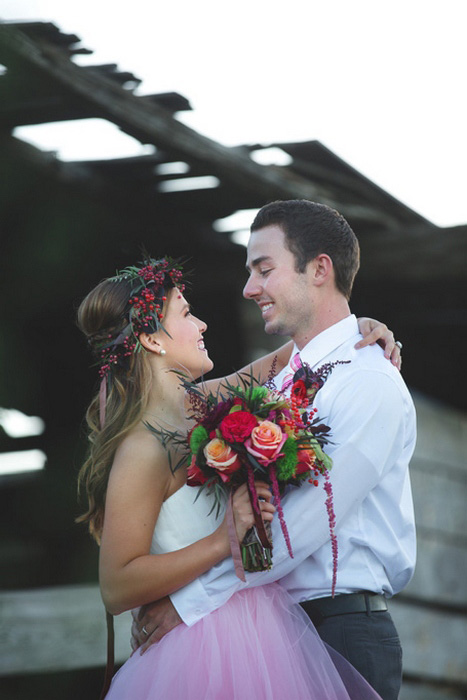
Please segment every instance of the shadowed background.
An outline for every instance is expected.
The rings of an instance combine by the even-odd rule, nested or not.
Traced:
[[[462,697],[466,690],[465,662],[466,600],[461,584],[466,562],[464,497],[465,493],[466,402],[462,376],[466,333],[465,288],[466,226],[439,228],[371,182],[318,141],[270,144],[288,156],[287,166],[261,165],[251,156],[266,149],[260,143],[228,148],[183,125],[176,116],[191,109],[187,99],[175,92],[145,96],[134,93],[135,76],[113,65],[82,67],[70,60],[83,49],[77,36],[63,34],[53,23],[0,24],[0,61],[7,69],[0,77],[0,195],[1,263],[0,406],[42,418],[46,430],[40,435],[16,438],[0,428],[0,453],[41,450],[48,460],[43,471],[0,475],[1,496],[2,646],[6,653],[1,682],[8,698],[34,698],[89,697],[98,693],[103,655],[103,620],[95,590],[98,552],[82,528],[76,526],[76,477],[85,449],[83,415],[97,381],[86,346],[73,321],[80,300],[98,280],[139,259],[142,244],[151,254],[187,257],[193,272],[190,298],[196,313],[208,323],[206,342],[219,374],[227,373],[281,341],[265,335],[257,308],[242,299],[245,253],[234,214],[247,209],[247,220],[268,200],[304,197],[333,205],[349,220],[361,242],[362,262],[351,304],[354,313],[383,319],[404,342],[404,377],[414,393],[419,414],[420,438],[412,468],[419,534],[419,567],[411,586],[397,598],[407,657],[404,699]],[[148,155],[98,161],[66,162],[21,140],[13,131],[18,126],[91,117],[106,119],[143,143],[156,146]]]

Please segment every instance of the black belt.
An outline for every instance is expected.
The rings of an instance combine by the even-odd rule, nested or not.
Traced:
[[[302,602],[300,604],[312,621],[316,624],[320,623],[324,618],[340,615],[356,613],[366,613],[388,611],[388,606],[384,596],[371,592],[365,591],[361,591],[355,593],[338,595],[334,598],[330,597],[320,598]]]

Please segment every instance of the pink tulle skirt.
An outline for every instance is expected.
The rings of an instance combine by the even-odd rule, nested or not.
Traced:
[[[321,641],[314,627],[300,607],[294,604],[278,583],[244,590],[235,594],[226,604],[191,627],[181,624],[143,654],[135,652],[115,675],[106,700],[283,700],[287,698],[294,700],[377,700],[379,696],[347,661]]]

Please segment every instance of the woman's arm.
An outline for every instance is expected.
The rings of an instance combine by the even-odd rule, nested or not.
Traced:
[[[383,323],[367,317],[358,318],[359,329],[363,339],[354,346],[358,349],[377,343],[383,348],[386,358],[390,360],[397,369],[401,370],[401,346],[396,344],[393,332]]]
[[[155,524],[163,502],[172,487],[172,493],[176,490],[163,447],[148,433],[137,431],[124,441],[118,450],[111,471],[106,497],[105,514],[100,553],[99,574],[102,597],[107,610],[113,614],[119,614],[124,611],[158,599],[185,585],[209,569],[230,554],[227,526],[224,520],[214,533],[178,551],[155,555],[149,553]],[[238,538],[242,539],[248,529],[254,523],[247,499],[246,489],[239,490],[234,507]],[[266,488],[259,486],[258,491],[266,499],[262,504],[264,520],[271,520],[274,507],[269,503],[270,495]],[[181,474],[178,486],[182,486],[184,482]]]
[[[236,383],[238,374],[251,374],[261,383],[267,379],[274,363],[275,374],[279,373],[288,363],[293,349],[293,341],[288,341],[278,349],[258,359],[239,370],[225,377],[208,380],[203,384],[208,392],[215,393],[221,384],[226,382]],[[401,349],[396,345],[393,333],[385,324],[369,317],[357,318],[360,332],[364,338],[355,346],[359,349],[371,344],[378,343],[383,349],[386,357],[400,370],[401,366]]]
[[[293,341],[288,341],[278,349],[254,361],[237,371],[227,376],[206,381],[203,384],[207,391],[215,394],[220,385],[227,382],[236,384],[238,382],[237,375],[241,374],[252,375],[260,383],[265,383],[274,365],[274,374],[277,374],[288,364],[293,347]]]

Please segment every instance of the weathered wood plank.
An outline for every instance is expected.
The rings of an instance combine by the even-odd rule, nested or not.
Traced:
[[[390,610],[398,630],[404,652],[404,669],[406,673],[416,676],[441,682],[467,683],[467,617],[412,605],[396,598],[390,602]]]
[[[409,594],[411,598],[435,604],[442,604],[467,608],[467,588],[464,584],[467,570],[467,547],[444,541],[437,540],[425,535],[419,530],[417,537],[417,563],[413,579],[404,591],[405,594]]]
[[[415,599],[465,608],[467,604],[467,590],[464,583],[467,569],[467,510],[465,505],[467,493],[467,464],[465,458],[467,451],[467,418],[464,413],[440,404],[417,393],[414,398],[418,417],[418,438],[415,453],[410,466],[416,519],[418,552],[417,565],[413,579],[404,593]]]
[[[82,585],[25,591],[5,592],[0,593],[0,675],[10,675],[24,673],[61,671],[82,668],[88,668],[105,665],[106,657],[106,633],[105,614],[98,587],[94,585]],[[131,652],[129,644],[131,620],[130,612],[114,618],[116,638],[116,658],[118,662],[124,661]]]
[[[399,696],[399,700],[465,700],[465,692],[460,688],[456,690],[451,687],[430,686],[424,683],[417,683],[413,682],[409,683],[405,681],[403,685]]]
[[[467,445],[467,415],[464,413],[416,392],[413,398],[417,409],[418,427],[418,436],[415,456],[417,460],[421,460],[442,474],[454,469],[459,476],[467,474],[467,463],[465,458]]]
[[[0,675],[42,672],[101,666],[105,664],[105,624],[103,608],[97,586],[85,585],[27,591],[0,593]],[[411,674],[438,681],[467,682],[467,669],[465,654],[467,635],[467,618],[456,615],[444,613],[412,605],[407,602],[395,599],[391,603],[391,610],[399,630],[404,648],[405,670]],[[116,657],[118,662],[124,661],[130,654],[129,640],[130,614],[115,617],[116,639]]]
[[[466,507],[467,475],[456,468],[446,469],[444,465],[432,461],[428,462],[422,459],[416,453],[411,464],[411,477],[417,528],[439,532],[440,538],[463,541],[464,545],[467,546],[467,511]]]

